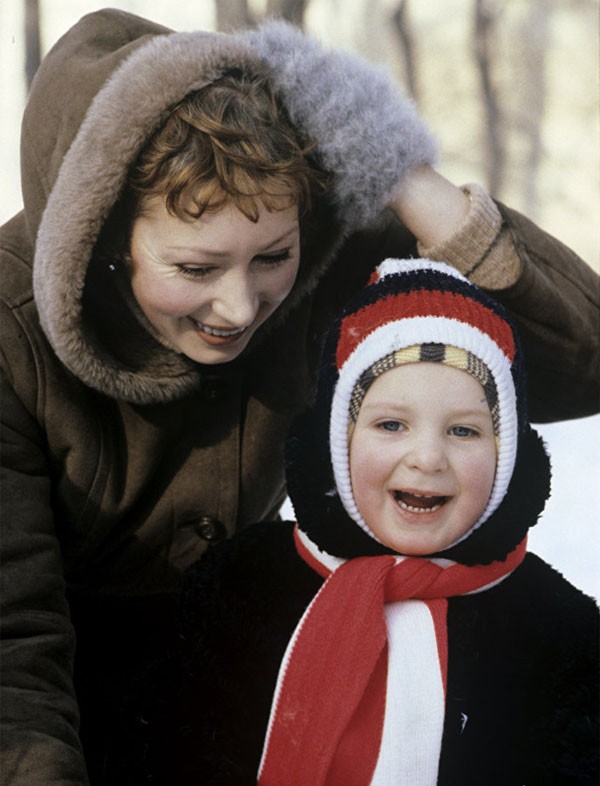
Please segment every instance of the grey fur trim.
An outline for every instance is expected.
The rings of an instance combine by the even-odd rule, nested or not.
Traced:
[[[355,54],[327,49],[314,37],[305,35],[287,22],[271,20],[243,36],[267,63],[294,123],[305,131],[310,138],[316,140],[324,166],[336,175],[334,199],[341,218],[350,228],[361,228],[371,223],[384,207],[404,172],[414,165],[434,162],[437,155],[437,143],[417,114],[412,100],[405,96],[387,69],[372,64]]]

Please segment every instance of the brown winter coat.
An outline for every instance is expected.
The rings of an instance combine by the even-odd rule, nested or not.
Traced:
[[[401,227],[388,221],[350,236],[339,250],[341,225],[332,219],[324,223],[329,229],[303,247],[303,270],[293,296],[243,358],[221,369],[199,367],[156,343],[120,298],[107,270],[88,272],[95,240],[132,159],[164,110],[158,90],[142,78],[121,86],[122,105],[89,104],[116,67],[128,56],[169,31],[123,12],[100,12],[84,18],[48,55],[34,84],[25,115],[22,139],[24,210],[0,229],[2,354],[2,751],[2,785],[86,784],[73,683],[74,643],[78,640],[77,688],[84,713],[115,680],[134,674],[139,653],[169,625],[169,596],[177,591],[181,573],[212,541],[258,520],[274,518],[285,496],[281,446],[291,418],[309,400],[320,327],[346,294],[382,258],[415,252],[414,239]],[[519,277],[495,293],[518,317],[528,360],[533,421],[587,416],[598,408],[596,277],[574,254],[515,212],[500,206],[502,236],[518,259]],[[241,42],[225,46],[223,36],[193,34],[206,55],[196,65],[205,82],[229,62],[253,58]],[[488,246],[481,248],[480,284],[495,257]],[[85,134],[93,143],[84,157],[71,142]],[[177,81],[181,69],[173,68],[165,80]],[[45,210],[52,193],[52,211]]]

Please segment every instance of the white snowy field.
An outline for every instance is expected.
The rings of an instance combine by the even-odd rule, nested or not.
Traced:
[[[530,548],[556,567],[573,583],[596,598],[600,598],[600,503],[600,415],[589,418],[539,427],[551,453],[553,464],[553,492],[543,517],[530,534]],[[0,224],[21,208],[19,180],[19,123],[25,99],[23,72],[23,0],[1,0],[0,7],[0,169],[3,187],[0,191]],[[173,3],[166,0],[113,0],[110,4],[88,0],[40,0],[41,12],[42,47],[45,52],[73,24],[84,14],[109,5],[144,15],[175,29],[215,28],[214,3],[209,1]],[[592,80],[584,79],[569,87],[581,98],[586,90],[597,107],[598,86],[597,72],[598,43],[591,46],[578,45],[576,41],[567,42],[570,53],[569,74],[573,65],[578,64],[592,74]],[[598,259],[588,257],[587,248],[597,249],[597,219],[573,225],[557,226],[558,236],[582,254],[598,270]],[[579,195],[592,193],[592,201],[597,198],[595,180],[595,168],[587,159],[574,177],[570,165],[563,167],[572,174],[563,178],[563,168],[555,167],[556,179],[569,184]],[[578,125],[568,116],[569,129],[582,142],[569,148],[590,150],[590,140],[597,161],[597,136],[595,123]],[[313,26],[326,17],[327,0],[312,0],[311,5]],[[557,133],[546,141],[546,158],[552,160],[553,144],[557,138],[569,140],[562,122],[555,126]],[[435,13],[435,3],[449,20],[448,0],[436,0],[430,4],[418,6],[419,12]],[[345,10],[355,11],[363,0],[352,0]],[[562,193],[553,181],[550,193]],[[586,196],[580,204],[589,208],[590,197]],[[283,514],[291,517],[291,507],[287,504]],[[580,205],[574,212],[585,218]],[[253,0],[253,6],[261,7],[262,0]],[[336,31],[324,24],[330,36]],[[441,125],[435,130],[442,134],[446,129]],[[580,229],[587,226],[585,238]]]

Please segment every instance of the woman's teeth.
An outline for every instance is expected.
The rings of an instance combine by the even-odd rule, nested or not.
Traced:
[[[237,335],[243,333],[246,327],[237,328],[229,330],[220,329],[207,326],[195,320],[195,323],[199,329],[206,333],[210,335],[221,337],[229,337]]]
[[[431,496],[399,491],[394,494],[396,500],[401,508],[409,512],[421,514],[434,512],[441,508],[443,504],[447,501],[448,497],[442,496]]]

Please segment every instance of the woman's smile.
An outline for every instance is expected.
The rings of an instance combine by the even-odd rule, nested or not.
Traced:
[[[216,346],[234,343],[247,331],[247,326],[232,329],[220,328],[210,326],[191,318],[191,320],[199,332],[201,336],[207,343]]]

